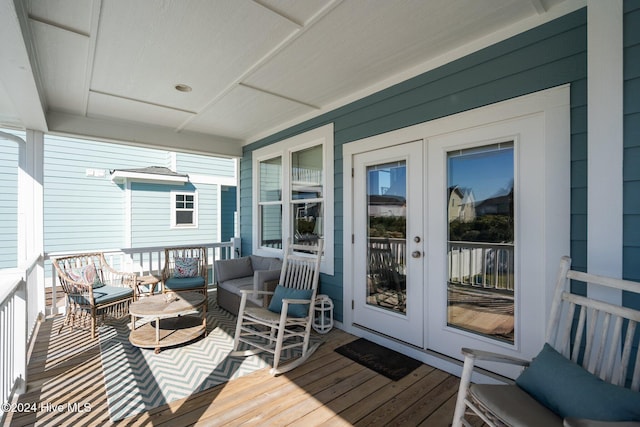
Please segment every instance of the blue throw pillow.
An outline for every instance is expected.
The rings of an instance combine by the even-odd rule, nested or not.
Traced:
[[[635,392],[629,389],[607,383],[566,358],[559,353],[547,343],[542,350],[527,369],[516,379],[516,384],[542,404],[563,418],[571,417],[605,421],[640,421],[640,392]]]
[[[312,295],[312,290],[302,290],[285,287],[281,285],[277,285],[275,291],[268,308],[272,312],[280,313],[282,310],[282,299],[310,299]],[[305,318],[308,314],[308,308],[309,304],[289,304],[287,316]]]

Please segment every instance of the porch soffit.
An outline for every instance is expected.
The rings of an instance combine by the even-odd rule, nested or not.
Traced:
[[[10,38],[0,37],[2,50],[16,55],[13,61],[3,61],[0,67],[0,93],[7,92],[0,100],[0,125],[205,154],[240,157],[242,146],[380,90],[585,6],[586,0],[479,0],[462,4],[443,0],[412,0],[391,6],[339,0],[318,0],[306,2],[255,0],[196,2],[169,1],[131,2],[28,0],[2,3],[7,12],[0,14],[0,28],[10,28]],[[184,93],[173,88],[182,82],[193,89]]]

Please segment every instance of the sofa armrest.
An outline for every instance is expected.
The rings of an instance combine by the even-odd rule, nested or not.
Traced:
[[[267,292],[263,297],[263,307],[267,309],[269,305],[274,292],[276,288],[279,283],[279,276],[278,279],[265,281],[263,285],[264,286],[263,290]]]
[[[281,270],[258,270],[254,271],[253,278],[253,289],[256,291],[261,291],[266,290],[264,284],[268,281],[279,281]]]

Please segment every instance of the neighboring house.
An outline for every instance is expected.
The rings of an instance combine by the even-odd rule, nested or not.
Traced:
[[[16,142],[0,138],[0,269],[17,267],[17,255],[18,257],[17,244],[18,239],[17,230],[18,209],[17,205],[18,193],[18,146]],[[19,135],[24,135],[24,133],[15,133]]]
[[[510,192],[506,194],[485,199],[479,202],[475,206],[475,211],[478,216],[493,214],[510,215],[513,213],[513,189]]]
[[[449,199],[448,216],[449,223],[453,220],[457,219],[463,222],[473,221],[476,216],[476,203],[472,190],[458,187],[450,189]]]
[[[236,160],[52,136],[46,136],[44,160],[44,244],[46,253],[206,243],[227,240],[234,235],[236,216],[235,184],[236,180]],[[9,202],[16,198],[17,150],[9,141],[0,140],[0,185],[3,189],[1,197]],[[17,237],[15,233],[17,213],[4,208],[0,213],[0,246],[7,255],[1,261],[4,267],[11,267],[11,255],[15,258]],[[4,206],[16,206],[15,201]]]

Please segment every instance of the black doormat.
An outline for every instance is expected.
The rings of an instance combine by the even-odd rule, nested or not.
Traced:
[[[362,338],[356,340],[335,349],[336,352],[378,373],[383,375],[392,380],[397,381],[416,369],[422,362],[414,359],[390,349],[384,347]]]

